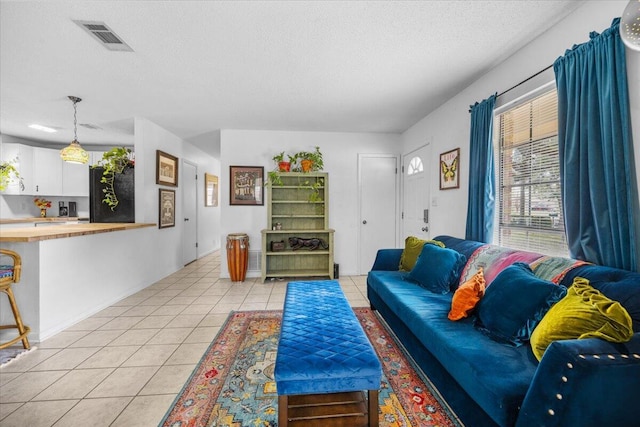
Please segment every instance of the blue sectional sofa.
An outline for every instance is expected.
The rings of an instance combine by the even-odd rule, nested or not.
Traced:
[[[447,236],[433,238],[464,257],[464,267],[448,293],[435,293],[421,287],[409,278],[409,272],[397,271],[403,249],[381,249],[367,278],[367,292],[371,305],[385,320],[417,363],[466,425],[475,426],[640,426],[640,274],[527,252],[516,251]],[[488,290],[492,280],[508,266],[522,261],[536,268],[532,270],[536,275],[568,288],[577,276],[588,279],[591,285],[607,297],[620,303],[630,315],[634,334],[628,342],[616,343],[597,338],[560,340],[552,342],[539,362],[528,343],[518,346],[496,341],[478,329],[474,314],[459,321],[452,321],[447,318],[455,288],[478,267],[483,267]]]

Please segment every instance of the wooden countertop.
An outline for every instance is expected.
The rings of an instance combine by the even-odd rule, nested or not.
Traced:
[[[79,217],[24,217],[21,218],[0,219],[0,224],[30,223],[41,222],[67,222],[89,220],[89,218]]]
[[[77,224],[69,224],[44,227],[36,227],[30,226],[22,228],[16,228],[0,229],[0,242],[32,242],[44,240],[64,238],[94,234],[134,229],[148,227],[157,227],[156,223],[79,223]]]

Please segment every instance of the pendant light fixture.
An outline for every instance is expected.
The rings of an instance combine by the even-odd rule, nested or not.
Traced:
[[[89,156],[87,152],[82,148],[77,140],[77,103],[82,101],[82,99],[74,96],[67,96],[73,102],[74,112],[74,138],[70,145],[61,150],[60,155],[63,161],[79,164],[84,164],[88,163]]]
[[[622,15],[619,29],[621,38],[625,45],[629,48],[635,51],[640,51],[640,0],[630,0]]]

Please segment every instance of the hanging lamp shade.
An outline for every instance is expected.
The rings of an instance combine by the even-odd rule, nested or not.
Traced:
[[[630,0],[622,15],[619,29],[621,38],[625,45],[631,49],[636,51],[640,51],[640,0]]]
[[[61,150],[60,155],[63,161],[79,164],[87,164],[89,159],[88,153],[82,148],[77,139],[77,103],[83,100],[82,99],[74,96],[67,96],[73,102],[74,110],[74,138],[70,145]]]

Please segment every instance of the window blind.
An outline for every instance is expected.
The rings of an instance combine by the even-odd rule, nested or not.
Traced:
[[[494,242],[502,246],[560,256],[567,256],[568,252],[564,230],[564,223],[561,194],[557,128],[557,95],[555,88],[525,101],[497,115],[494,125],[494,144],[498,161],[498,201]]]

